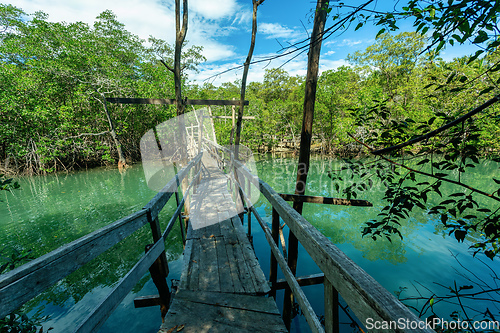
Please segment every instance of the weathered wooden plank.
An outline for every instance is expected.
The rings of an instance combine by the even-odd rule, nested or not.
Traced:
[[[245,289],[243,283],[240,278],[240,274],[238,266],[236,260],[237,262],[237,256],[235,256],[234,249],[234,245],[226,242],[224,244],[225,246],[229,264],[230,272],[230,277],[233,283],[235,293],[245,293]]]
[[[251,271],[245,259],[241,245],[238,243],[232,246],[233,254],[236,260],[235,263],[238,269],[239,274],[239,278],[244,288],[246,293],[251,294],[256,294],[257,292],[254,282],[255,282],[252,275]]]
[[[182,333],[217,332],[266,333],[270,332],[285,333],[286,330],[278,313],[275,313],[273,307],[277,308],[272,299],[258,296],[234,295],[223,293],[212,293],[207,297],[208,292],[196,292],[185,296],[183,291],[179,291],[172,304],[169,312],[164,323],[161,327],[159,333],[164,333],[176,326],[182,326]],[[259,308],[270,309],[273,312],[259,310]]]
[[[216,223],[209,225],[206,227],[194,229],[193,228],[191,223],[188,227],[188,230],[187,239],[196,239],[214,237],[219,237],[221,236],[221,232],[220,228],[219,223]]]
[[[17,268],[6,274],[0,276],[0,318],[13,311],[46,289],[99,255],[131,234],[148,222],[145,210],[141,210],[72,242]]]
[[[224,238],[220,237],[216,239],[216,243],[218,266],[220,282],[221,292],[230,293],[235,292],[234,284],[231,276],[231,272],[230,265],[225,245]]]
[[[74,332],[81,333],[89,333],[97,331],[114,310],[148,270],[149,268],[165,249],[164,241],[159,241],[153,245],[153,246],[126,275],[110,293],[87,317],[78,327]]]
[[[268,284],[264,274],[256,257],[253,249],[246,235],[243,227],[238,217],[236,215],[232,220],[237,238],[246,264],[251,276],[255,290],[256,294],[266,294],[271,290]]]
[[[154,306],[158,306],[161,304],[161,300],[159,295],[157,294],[155,295],[140,296],[135,298],[134,299],[134,307],[137,308],[149,307]]]
[[[233,245],[238,243],[238,239],[235,233],[234,233],[232,221],[231,219],[227,219],[220,222],[219,225],[221,233],[221,234],[224,238],[226,243],[229,244]]]
[[[105,98],[109,103],[130,104],[146,104],[169,105],[176,105],[176,99],[164,99],[142,98]],[[219,106],[228,105],[240,105],[240,100],[192,100],[186,100],[186,105],[215,105]],[[249,101],[244,101],[244,105],[249,105]]]
[[[215,237],[210,237],[212,238],[200,239],[198,240],[200,247],[200,260],[199,265],[200,269],[199,280],[199,290],[208,291],[213,291],[217,292],[220,291],[220,285],[218,264],[216,244]]]
[[[183,268],[184,266],[182,273],[181,272],[180,284],[179,288],[182,289],[188,289],[189,287],[190,273],[190,263],[194,245],[193,244],[193,240],[191,239],[187,239],[185,245],[183,255]]]
[[[250,173],[247,168],[240,164],[238,166],[245,176],[259,183],[260,190],[286,223],[315,262],[356,315],[364,324],[368,318],[378,321],[396,322],[400,319],[420,323],[420,319],[375,280],[343,253],[327,238],[284,201],[269,185]],[[433,332],[429,329],[414,330],[408,328],[403,332]]]
[[[347,200],[349,199],[327,197],[306,195],[290,194],[279,193],[280,196],[286,201],[309,203],[327,204],[336,205],[359,206],[363,206],[370,207],[374,205],[366,200],[353,199]]]
[[[200,245],[198,239],[193,241],[192,246],[192,252],[186,269],[188,269],[188,285],[187,289],[194,290],[198,290],[199,288],[200,265],[201,255]]]
[[[208,304],[224,307],[229,307],[239,309],[271,314],[280,315],[280,313],[274,301],[266,297],[250,295],[230,294],[215,292],[211,292],[183,290],[178,292],[176,295],[177,299],[189,300],[195,302],[210,305]]]

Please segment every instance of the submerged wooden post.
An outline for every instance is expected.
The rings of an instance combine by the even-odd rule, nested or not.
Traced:
[[[339,333],[339,322],[338,299],[339,295],[335,288],[326,277],[324,280],[324,296],[325,318],[325,333]]]
[[[270,277],[271,287],[270,296],[276,298],[276,294],[277,272],[277,260],[271,251],[270,266]],[[273,207],[272,214],[272,237],[277,247],[278,246],[279,234],[279,229],[280,225],[279,220],[279,215],[277,211]]]

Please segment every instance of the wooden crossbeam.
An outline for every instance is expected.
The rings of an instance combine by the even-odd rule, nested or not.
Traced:
[[[221,119],[231,119],[234,117],[230,116],[204,116],[204,118]],[[252,120],[256,119],[255,116],[243,116],[242,119],[247,120]]]
[[[105,98],[109,103],[130,104],[148,104],[171,105],[175,105],[176,103],[175,99],[162,99],[140,98]],[[240,105],[240,100],[206,100],[186,99],[186,105],[216,105],[220,106],[225,105]],[[249,105],[249,101],[244,101],[244,105]]]
[[[374,206],[371,202],[364,200],[359,200],[353,199],[349,200],[340,198],[336,198],[317,196],[302,195],[292,194],[288,194],[278,193],[285,201],[300,202],[308,203],[329,204],[336,205],[359,206]]]
[[[324,280],[324,276],[323,272],[318,274],[314,274],[306,276],[297,277],[296,279],[300,287],[301,286],[308,286],[312,285],[323,284]],[[288,285],[286,279],[281,279],[276,281],[275,288],[277,290],[285,289]]]

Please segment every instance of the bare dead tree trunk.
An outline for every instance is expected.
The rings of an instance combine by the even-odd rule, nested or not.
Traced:
[[[250,47],[244,66],[241,88],[240,97],[240,108],[239,108],[236,126],[235,145],[235,157],[237,160],[239,153],[239,147],[241,135],[242,120],[243,116],[244,108],[244,104],[246,88],[246,83],[250,64],[255,46],[255,42],[257,30],[257,10],[258,6],[264,2],[264,0],[252,0],[253,6],[252,34]],[[231,142],[232,145],[232,139]]]
[[[188,0],[183,0],[182,9],[182,26],[181,23],[181,17],[180,0],[175,0],[175,7],[176,29],[176,37],[174,55],[174,67],[172,71],[174,75],[175,99],[176,99],[178,122],[178,128],[180,136],[181,158],[180,162],[181,166],[186,165],[188,161],[187,140],[186,135],[184,118],[179,116],[183,115],[185,111],[185,101],[182,96],[182,79],[181,75],[182,73],[181,62],[182,48],[186,35],[188,27]],[[186,223],[187,224],[190,208],[189,199],[186,199],[184,206],[184,214],[187,218]],[[188,187],[188,177],[185,177],[181,183],[181,188],[184,195]]]
[[[109,112],[105,96],[94,88],[95,91],[100,95],[101,99],[98,98],[99,101],[103,106],[109,125],[110,129],[109,133],[110,133],[113,139],[118,155],[118,168],[120,171],[124,168],[126,167],[126,162],[121,146],[121,144],[116,133],[115,127]]]
[[[306,79],[302,126],[298,166],[295,191],[295,194],[304,194],[306,186],[307,177],[309,169],[312,134],[313,119],[319,67],[319,61],[324,28],[327,16],[328,0],[318,0],[315,13],[313,29],[311,36],[308,57],[308,65]],[[298,250],[298,239],[290,232],[289,238],[288,263],[293,274],[295,274],[296,270]],[[291,312],[293,301],[293,295],[288,287],[285,291],[283,314],[285,324],[289,329],[291,318]],[[298,213],[302,214],[303,202],[297,202],[292,206]]]
[[[185,107],[185,103],[182,97],[181,65],[181,61],[182,47],[185,40],[186,35],[188,26],[188,0],[183,0],[183,6],[182,25],[181,27],[180,8],[180,0],[176,0],[175,3],[176,31],[176,38],[174,54],[174,66],[173,71],[174,75],[175,95],[176,102],[177,106],[177,114],[178,116],[184,113]]]

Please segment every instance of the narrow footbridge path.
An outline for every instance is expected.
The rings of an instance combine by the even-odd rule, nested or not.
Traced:
[[[204,154],[202,161],[205,168],[204,176],[196,187],[190,201],[190,215],[184,254],[184,266],[178,291],[174,297],[160,332],[166,332],[175,327],[182,328],[182,332],[287,332],[273,297],[267,297],[270,288],[237,213],[236,206],[228,190],[228,177],[218,169],[215,161],[208,154]]]

